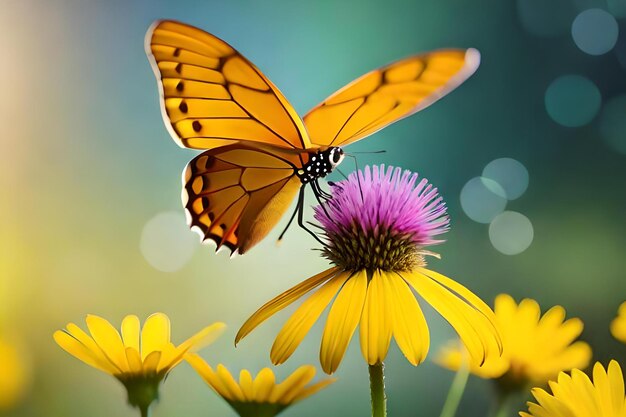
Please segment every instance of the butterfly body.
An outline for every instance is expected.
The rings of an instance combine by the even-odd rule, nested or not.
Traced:
[[[332,172],[342,161],[345,156],[344,151],[339,147],[331,147],[325,150],[321,150],[314,152],[309,152],[309,161],[301,168],[296,170],[295,174],[300,180],[303,185],[305,185],[320,178],[323,178]]]
[[[336,92],[301,118],[274,84],[257,68],[234,48],[217,37],[187,24],[166,20],[155,22],[146,34],[146,51],[157,79],[164,122],[171,136],[179,146],[204,151],[192,159],[184,171],[182,197],[189,225],[201,235],[202,239],[243,254],[265,237],[284,214],[298,193],[298,223],[304,227],[302,217],[305,187],[310,186],[318,199],[325,196],[317,182],[340,164],[344,156],[342,148],[430,105],[467,79],[478,67],[480,56],[477,50],[448,49],[408,57],[368,73]]]

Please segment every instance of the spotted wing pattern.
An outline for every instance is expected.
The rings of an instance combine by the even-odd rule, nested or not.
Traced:
[[[180,146],[197,149],[209,149],[245,141],[279,147],[305,149],[311,146],[307,133],[299,116],[282,94],[255,66],[228,44],[215,36],[194,27],[175,21],[156,21],[146,34],[146,52],[152,64],[160,89],[162,113],[170,134]]]
[[[204,240],[211,240],[216,244],[218,249],[223,246],[242,255],[263,238],[276,224],[292,202],[302,184],[296,174],[299,165],[299,156],[292,153],[276,151],[271,152],[241,145],[232,145],[204,152],[189,162],[184,172],[182,196],[189,226],[198,232]]]
[[[368,73],[349,84],[329,97],[305,116],[304,121],[313,144],[319,146],[343,146],[361,139],[396,121],[408,116],[428,106],[450,92],[474,73],[480,63],[480,54],[476,49],[460,50],[449,49],[436,51],[407,58]]]

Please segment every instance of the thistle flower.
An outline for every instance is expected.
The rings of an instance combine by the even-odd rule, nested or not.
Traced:
[[[599,362],[594,365],[593,372],[593,383],[585,373],[577,369],[572,370],[571,376],[564,373],[560,373],[556,382],[552,381],[549,383],[552,395],[540,388],[533,388],[532,393],[538,404],[528,402],[528,413],[524,412],[519,413],[521,417],[626,417],[626,400],[624,390],[624,381],[621,369],[618,363],[613,360],[609,363],[608,372]]]
[[[565,319],[565,308],[555,305],[542,316],[538,303],[531,299],[524,299],[518,305],[510,295],[501,294],[496,297],[495,308],[496,323],[502,339],[503,353],[501,357],[492,357],[482,365],[469,357],[470,372],[480,377],[495,380],[499,387],[505,391],[514,390],[525,390],[528,384],[544,384],[549,380],[554,378],[562,371],[568,371],[575,368],[585,368],[591,360],[591,348],[587,343],[575,340],[583,331],[583,322],[577,318]],[[436,360],[440,365],[453,370],[459,370],[466,356],[462,347],[455,343],[443,348]]]
[[[170,371],[183,360],[185,354],[201,349],[214,341],[221,334],[225,327],[224,323],[215,323],[205,328],[178,346],[173,345],[170,341],[170,320],[164,313],[156,313],[149,316],[141,329],[138,317],[130,314],[124,318],[121,325],[121,335],[106,319],[93,315],[87,315],[86,322],[91,335],[89,335],[73,323],[69,323],[64,330],[54,332],[54,339],[60,347],[78,359],[91,366],[115,377],[125,386],[128,392],[128,401],[130,405],[138,407],[143,415],[147,415],[149,407],[159,396],[159,385]]]
[[[335,265],[299,284],[265,304],[245,322],[236,337],[236,343],[269,317],[306,295],[312,293],[291,316],[279,333],[272,347],[270,356],[273,363],[280,364],[289,358],[328,305],[332,303],[321,342],[320,359],[323,370],[330,374],[337,370],[353,334],[359,324],[361,348],[364,359],[371,366],[382,364],[393,337],[410,364],[416,365],[425,360],[429,347],[429,329],[413,290],[434,307],[457,331],[472,357],[481,364],[489,355],[499,355],[500,341],[495,329],[493,312],[485,303],[459,283],[427,268],[425,256],[433,254],[424,248],[443,242],[436,237],[448,230],[449,220],[443,200],[425,179],[418,180],[418,175],[398,168],[373,166],[357,173],[331,187],[332,198],[322,206],[315,208],[315,218],[320,222],[327,243],[322,254]]]
[[[219,395],[242,417],[272,417],[280,413],[290,406],[301,400],[314,394],[335,381],[331,379],[326,379],[311,385],[307,385],[315,376],[315,368],[309,365],[301,366],[295,371],[282,383],[276,383],[274,374],[271,369],[267,368],[262,369],[255,378],[245,369],[240,372],[239,383],[235,380],[227,368],[220,364],[215,370],[196,354],[188,354],[186,359],[211,388]]]

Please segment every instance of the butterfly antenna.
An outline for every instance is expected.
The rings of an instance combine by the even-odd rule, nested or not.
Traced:
[[[346,180],[348,180],[348,178],[342,171],[337,168],[334,169]]]
[[[377,154],[386,153],[386,150],[379,150],[377,151],[359,151],[355,152],[345,153],[347,155],[351,155],[351,156],[359,154]]]
[[[362,201],[364,201],[364,196],[363,194],[362,187],[360,179],[361,175],[360,176],[358,162],[356,156],[355,156],[351,154],[345,154],[350,157],[354,160],[356,169],[357,182],[359,187],[359,191],[361,196]],[[375,153],[381,153],[386,151],[378,151]]]

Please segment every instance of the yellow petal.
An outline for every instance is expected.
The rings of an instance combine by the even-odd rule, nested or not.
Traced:
[[[172,350],[167,350],[168,353],[166,358],[162,358],[160,367],[164,367],[166,366],[172,368],[180,362],[188,352],[194,352],[198,351],[212,343],[223,333],[226,328],[225,324],[220,321],[206,327],[188,339],[176,348]]]
[[[246,401],[250,402],[254,401],[255,395],[254,393],[253,380],[252,376],[248,370],[244,369],[240,371],[239,384],[244,397]]]
[[[624,415],[626,412],[626,401],[624,397],[625,396],[624,379],[621,369],[617,361],[611,360],[608,366],[608,381],[611,391],[610,395],[612,402],[613,409],[616,411],[616,415]],[[594,369],[594,375],[595,373],[595,367]]]
[[[271,369],[267,368],[263,368],[259,373],[255,379],[253,383],[253,389],[255,396],[257,402],[268,402],[269,398],[271,395],[275,385],[275,376]]]
[[[157,368],[157,372],[163,371],[167,372],[181,362],[184,356],[182,352],[170,342],[162,347],[160,360]]]
[[[134,315],[128,315],[123,319],[121,327],[123,341],[126,348],[134,348],[138,352],[140,352],[140,322],[138,317]]]
[[[404,355],[411,364],[416,365],[424,361],[429,349],[429,331],[427,323],[423,313],[414,295],[408,285],[399,275],[393,274],[388,274],[389,283],[392,301],[390,302],[393,334],[397,344]]]
[[[53,336],[55,341],[60,347],[73,356],[85,363],[95,368],[112,375],[119,373],[119,370],[108,360],[102,360],[94,354],[92,350],[88,349],[86,346],[71,335],[64,331],[56,331]]]
[[[299,345],[310,329],[350,275],[347,271],[339,274],[332,278],[313,294],[292,314],[278,334],[271,349],[270,356],[272,362],[277,365],[286,361]]]
[[[143,361],[143,370],[144,374],[149,374],[157,372],[157,368],[161,357],[161,351],[153,351],[147,355]]]
[[[94,356],[106,366],[111,369],[116,369],[115,373],[120,373],[121,369],[105,355],[101,348],[98,345],[91,336],[90,336],[79,327],[73,323],[69,323],[66,328],[67,333],[68,333],[84,345],[87,349],[91,351]]]
[[[305,385],[315,377],[315,367],[308,365],[300,367],[281,383],[276,386],[269,399],[269,403],[289,404]]]
[[[222,335],[226,328],[225,323],[217,322],[206,327],[179,345],[179,349],[185,351],[196,352],[209,345]]]
[[[484,363],[488,355],[500,356],[501,348],[501,340],[493,322],[485,315],[444,287],[419,272],[408,272],[403,274],[403,278],[430,304],[452,325],[467,348],[472,358],[480,364]]]
[[[217,375],[225,388],[229,393],[230,397],[235,401],[244,401],[244,397],[240,387],[225,366],[220,363],[217,367]]]
[[[387,354],[391,339],[392,331],[390,308],[391,304],[398,302],[390,297],[389,285],[387,276],[383,276],[379,270],[375,270],[371,279],[367,287],[367,291],[360,321],[360,340],[361,350],[364,358],[368,364],[372,365],[383,362]]]
[[[209,365],[198,355],[194,353],[185,355],[185,359],[194,369],[217,394],[228,400],[231,400],[228,390],[224,386],[221,380]]]
[[[127,347],[125,350],[130,372],[134,374],[140,374],[143,372],[143,368],[141,358],[139,354],[138,350],[132,347]]]
[[[458,282],[439,273],[425,268],[416,268],[425,275],[464,298],[467,302],[486,316],[493,322],[495,322],[495,315],[492,309],[481,299]]]
[[[100,317],[93,315],[88,315],[86,319],[86,323],[93,338],[106,356],[110,360],[123,372],[127,372],[129,369],[126,357],[125,350],[120,334],[108,321]]]
[[[318,274],[306,280],[271,300],[256,311],[242,326],[236,336],[235,341],[235,345],[255,328],[274,314],[283,309],[332,277],[340,269],[337,267],[333,267]]]
[[[145,322],[141,334],[141,356],[144,361],[150,353],[158,351],[160,352],[165,345],[170,342],[170,322],[168,317],[162,313],[153,313]]]
[[[330,378],[321,381],[303,389],[293,398],[292,403],[295,403],[299,401],[316,393],[327,386],[335,382],[337,380]]]
[[[329,312],[325,328],[323,333],[320,351],[320,361],[323,369],[326,373],[331,374],[336,371],[344,355],[350,340],[358,324],[364,305],[367,287],[367,272],[363,270],[356,273],[348,279],[340,291]]]

